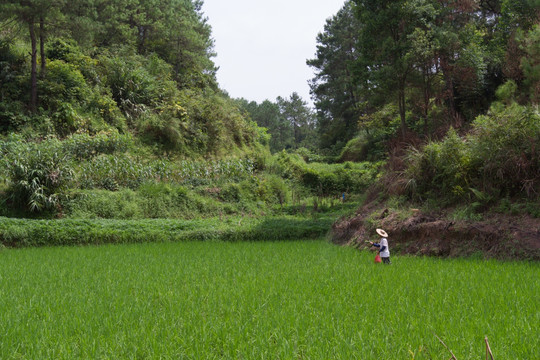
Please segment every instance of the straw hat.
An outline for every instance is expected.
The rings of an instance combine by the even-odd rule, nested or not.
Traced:
[[[387,236],[388,238],[388,235],[384,230],[380,229],[376,229],[376,232],[381,236],[386,238]]]

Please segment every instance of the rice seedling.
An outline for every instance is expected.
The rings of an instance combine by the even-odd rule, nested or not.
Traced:
[[[76,359],[80,358],[211,359],[223,358],[246,359],[449,359],[450,355],[437,338],[442,340],[459,360],[483,358],[485,351],[484,336],[488,336],[495,359],[534,359],[540,351],[539,264],[469,260],[447,260],[426,258],[394,257],[391,266],[374,265],[371,253],[335,246],[321,240],[280,242],[194,242],[76,247],[5,249],[0,251],[0,358]]]

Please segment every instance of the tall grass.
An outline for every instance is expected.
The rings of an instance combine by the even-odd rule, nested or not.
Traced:
[[[449,359],[450,355],[433,334],[439,336],[460,360],[483,358],[485,351],[483,339],[487,334],[495,359],[535,359],[540,351],[539,266],[535,263],[506,263],[487,261],[394,257],[391,266],[374,265],[371,254],[334,246],[322,241],[304,242],[272,242],[246,243],[200,242],[84,247],[0,250],[0,359],[83,359],[92,358],[201,359]]]
[[[234,241],[268,241],[300,239],[314,239],[325,235],[333,222],[334,216],[327,214],[303,218],[288,215],[261,218],[245,217],[236,217],[184,220],[160,219],[129,220],[95,219],[34,220],[24,219],[0,218],[0,246],[16,247],[39,246],[85,245],[117,244],[155,242],[203,241],[211,240]]]

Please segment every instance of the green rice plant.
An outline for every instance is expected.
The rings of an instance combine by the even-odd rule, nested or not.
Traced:
[[[484,336],[488,338],[495,359],[527,360],[536,358],[540,350],[538,297],[540,268],[536,263],[503,262],[476,260],[449,260],[393,256],[391,266],[373,264],[373,254],[316,241],[223,243],[217,241],[88,247],[0,249],[0,359],[65,359],[114,358],[177,359],[298,359],[448,359],[451,355],[438,338],[461,360],[483,359],[485,352]]]

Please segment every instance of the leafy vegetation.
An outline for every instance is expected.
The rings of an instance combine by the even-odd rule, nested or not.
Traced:
[[[353,358],[448,359],[451,355],[435,336],[440,337],[458,359],[483,359],[485,352],[484,336],[488,337],[494,357],[521,360],[534,358],[538,352],[538,321],[533,313],[519,309],[536,309],[538,264],[528,263],[396,257],[391,266],[382,268],[373,264],[373,254],[316,241],[238,243],[196,242],[89,247],[63,247],[32,249],[13,249],[0,251],[0,308],[14,310],[0,312],[1,342],[0,357],[54,359],[143,357],[148,358],[215,358],[295,358],[299,356],[312,359]],[[381,304],[388,304],[386,312],[380,313]]]
[[[296,93],[259,104],[243,99],[230,99],[216,83],[212,34],[199,1],[176,1],[159,4],[150,1],[98,2],[36,1],[6,1],[0,5],[0,124],[2,163],[1,213],[34,216],[97,214],[106,189],[120,203],[132,201],[133,217],[182,214],[193,217],[200,213],[276,212],[272,208],[313,196],[332,199],[343,193],[361,193],[378,178],[383,192],[405,194],[415,201],[430,201],[442,195],[441,205],[470,205],[483,210],[508,198],[518,207],[538,200],[539,193],[538,139],[538,12],[535,0],[471,2],[443,2],[435,0],[395,1],[349,0],[327,23],[318,37],[315,57],[306,61],[316,72],[310,83],[315,107],[313,111]],[[171,208],[153,212],[138,205],[150,198],[138,189],[147,185],[162,189],[154,194],[160,198],[171,189],[184,189],[189,208],[166,199]],[[385,160],[387,175],[376,178]]]
[[[457,201],[479,201],[487,205],[492,200],[507,197],[515,197],[522,194],[533,199],[539,187],[540,161],[540,153],[537,145],[540,141],[540,115],[535,109],[514,103],[508,106],[496,103],[487,115],[478,117],[473,123],[473,131],[463,139],[452,129],[441,142],[429,142],[421,151],[415,150],[410,152],[406,179],[411,195],[432,198],[439,197],[443,193],[445,199]]]
[[[77,133],[93,134],[114,131],[133,134],[153,148],[155,153],[181,154],[185,156],[222,155],[226,152],[241,152],[258,147],[261,132],[254,123],[243,116],[232,100],[218,89],[214,74],[215,68],[211,59],[213,55],[210,29],[200,11],[200,3],[196,1],[169,2],[157,8],[148,2],[130,1],[120,4],[107,3],[102,4],[92,3],[86,6],[62,1],[47,2],[33,1],[27,2],[9,1],[1,6],[0,63],[2,67],[2,91],[0,99],[0,129],[4,134],[12,132],[24,133],[29,140],[55,135],[62,138]],[[19,30],[24,27],[30,30],[30,44]],[[28,51],[32,54],[29,65],[23,55]]]
[[[277,97],[275,103],[267,100],[259,104],[253,101],[249,102],[244,99],[237,99],[236,101],[240,107],[260,126],[266,128],[270,137],[269,144],[270,150],[274,153],[285,149],[292,150],[306,148],[312,151],[317,151],[319,147],[319,140],[316,134],[316,130],[315,115],[304,100],[294,91],[289,98]]]
[[[455,218],[479,219],[488,210],[537,216],[540,191],[538,88],[538,13],[535,1],[444,2],[433,0],[395,1],[347,0],[317,37],[317,53],[306,63],[316,71],[310,83],[315,107],[313,111],[296,93],[259,104],[243,99],[232,99],[216,84],[212,33],[198,1],[179,1],[156,4],[150,1],[96,2],[87,3],[56,1],[10,1],[0,4],[0,215],[16,217],[129,220],[158,219],[187,220],[217,218],[320,215],[340,201],[357,198],[368,189],[414,202],[416,207],[454,207]]]
[[[72,359],[77,358],[391,358],[436,359],[449,356],[438,335],[460,360],[478,358],[484,352],[484,335],[488,336],[496,358],[530,359],[539,353],[537,314],[522,310],[536,308],[538,263],[393,257],[393,266],[374,269],[371,254],[322,242],[337,218],[349,218],[370,191],[377,192],[395,221],[449,206],[451,220],[481,220],[485,211],[540,217],[540,92],[538,4],[536,0],[469,1],[406,0],[349,0],[317,36],[317,53],[306,63],[316,71],[310,84],[315,111],[296,93],[259,104],[243,99],[231,99],[216,83],[212,34],[199,0],[165,1],[136,0],[112,1],[19,0],[0,3],[0,308],[11,310],[0,312],[0,358]],[[375,230],[384,215],[377,209],[367,213],[366,229]]]
[[[335,212],[320,216],[311,217],[287,216],[258,218],[244,217],[234,217],[191,220],[157,219],[125,220],[107,219],[74,219],[52,220],[35,220],[2,218],[0,226],[0,237],[2,245],[12,247],[96,245],[153,242],[205,241],[209,240],[230,241],[276,241],[320,238],[326,234],[337,214]],[[128,212],[123,208],[123,214]]]
[[[2,197],[4,206],[0,210],[3,215],[13,215],[15,210],[67,217],[136,219],[147,218],[194,218],[246,213],[259,214],[279,214],[292,207],[311,206],[314,202],[335,201],[344,193],[349,197],[361,193],[374,181],[381,164],[361,163],[330,164],[308,163],[300,156],[283,152],[271,157],[226,158],[212,160],[146,159],[144,147],[138,149],[132,136],[112,132],[93,135],[76,134],[61,140],[54,137],[37,143],[24,141],[20,136],[13,135],[0,142],[0,149],[3,155],[1,166],[4,174],[5,192]]]

